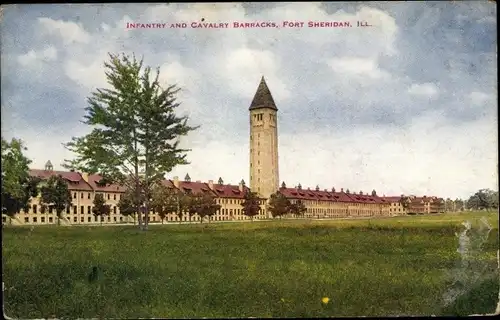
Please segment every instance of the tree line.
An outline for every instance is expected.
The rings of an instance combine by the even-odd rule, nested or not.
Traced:
[[[494,191],[486,188],[487,189],[481,189],[476,192],[472,195],[466,200],[459,198],[452,200],[451,198],[447,198],[444,202],[444,206],[445,212],[451,212],[471,210],[498,210],[499,204],[499,196],[498,191]],[[411,201],[409,196],[402,195],[400,202],[405,209],[409,209]]]

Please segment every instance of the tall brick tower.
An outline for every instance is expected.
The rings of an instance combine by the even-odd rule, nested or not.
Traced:
[[[265,81],[264,77],[262,77],[256,93],[249,108],[250,112],[250,188],[253,192],[257,192],[261,197],[268,199],[270,195],[277,191],[279,187],[278,148],[277,115],[278,110],[273,99],[270,91]]]

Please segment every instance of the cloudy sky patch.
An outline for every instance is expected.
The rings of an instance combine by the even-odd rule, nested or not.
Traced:
[[[102,69],[108,53],[134,53],[148,65],[161,68],[161,80],[164,85],[177,84],[181,87],[179,111],[202,128],[183,139],[183,144],[194,150],[188,156],[192,164],[176,168],[168,177],[190,175],[193,180],[215,180],[221,177],[227,182],[248,181],[248,108],[261,77],[265,76],[278,107],[280,180],[292,186],[301,183],[303,187],[340,188],[368,192],[375,188],[379,194],[396,195],[401,193],[450,197],[467,197],[479,188],[497,188],[497,119],[496,6],[487,2],[441,3],[402,2],[398,3],[300,3],[266,4],[251,3],[197,4],[17,5],[4,8],[1,27],[2,57],[2,136],[25,139],[34,167],[41,167],[49,158],[57,169],[70,155],[61,144],[89,131],[81,123],[88,94],[96,88],[108,86]],[[191,23],[203,19],[207,22],[318,21],[368,21],[372,28],[172,29],[126,29],[126,22]]]

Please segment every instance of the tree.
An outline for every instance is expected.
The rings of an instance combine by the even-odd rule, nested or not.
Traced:
[[[189,217],[189,221],[191,222],[193,216],[200,212],[202,207],[202,196],[197,194],[196,195],[192,194],[190,194],[184,198],[185,202],[186,212],[187,212]]]
[[[29,164],[32,162],[22,153],[27,150],[22,140],[13,138],[10,143],[2,137],[1,140],[1,193],[2,213],[8,215],[12,224],[12,218],[22,210],[28,211],[30,199],[38,195],[37,185],[40,179],[34,177],[30,177],[29,172]]]
[[[488,210],[498,208],[498,192],[493,191],[489,189],[479,189],[475,194],[471,196],[467,202],[469,207],[470,208],[478,210],[484,209]]]
[[[57,217],[58,221],[58,225],[60,225],[60,221],[62,214],[64,210],[72,205],[72,198],[66,180],[60,175],[52,175],[48,180],[44,182],[41,188],[41,194],[40,203],[44,210],[48,207],[50,207],[56,210]]]
[[[152,187],[177,165],[187,164],[186,155],[189,149],[180,149],[179,138],[198,128],[187,125],[187,117],[177,117],[176,111],[179,104],[176,97],[179,90],[174,84],[163,89],[160,84],[158,67],[155,78],[150,76],[151,67],[143,68],[143,60],[138,61],[135,57],[122,56],[110,54],[110,61],[104,63],[106,78],[113,89],[97,89],[89,98],[83,123],[93,127],[90,133],[81,137],[74,137],[64,146],[77,155],[76,159],[67,162],[66,166],[90,173],[98,172],[114,183],[121,184],[135,192],[137,198],[144,195],[144,203],[137,204],[136,212],[140,212],[142,207],[145,209],[145,221],[143,227],[141,214],[139,214],[138,224],[140,229],[147,230]]]
[[[270,196],[270,198],[268,206],[268,211],[270,211],[273,217],[281,217],[287,214],[291,211],[291,204],[289,200],[281,193],[280,192],[276,192]]]
[[[171,188],[170,188],[160,183],[154,187],[152,195],[152,208],[159,216],[163,224],[165,218],[168,213],[176,212],[177,208],[177,195],[175,191]]]
[[[457,199],[453,201],[453,206],[454,210],[459,211],[463,211],[465,208],[465,203],[462,199],[458,198],[455,198]]]
[[[251,218],[252,222],[254,216],[259,214],[260,208],[260,199],[259,199],[257,194],[254,192],[247,191],[244,196],[244,200],[241,204],[242,208],[242,213],[247,216]]]
[[[307,211],[307,209],[303,203],[302,200],[299,199],[294,202],[296,203],[291,204],[291,213],[295,215],[300,217],[304,215]]]
[[[401,195],[399,202],[403,208],[407,213],[411,213],[409,212],[411,201],[410,197],[403,195]]]
[[[177,208],[175,212],[179,219],[179,223],[182,223],[182,218],[186,213],[188,214],[189,207],[191,206],[192,202],[191,198],[193,194],[187,193],[183,193],[180,191],[176,193],[176,202]]]
[[[215,197],[212,196],[208,194],[204,194],[200,199],[201,205],[200,204],[200,209],[198,213],[201,219],[200,218],[200,222],[201,224],[203,222],[203,218],[207,216],[210,222],[211,217],[219,210],[220,210],[221,206],[215,202]]]
[[[120,212],[121,215],[126,216],[133,216],[134,220],[134,224],[135,224],[136,216],[137,216],[139,212],[138,206],[137,204],[141,202],[136,200],[135,199],[136,196],[134,191],[132,190],[127,189],[121,196],[118,205]]]
[[[102,223],[103,217],[110,214],[111,210],[111,209],[110,205],[107,205],[105,200],[103,194],[96,194],[94,198],[93,203],[94,206],[92,210],[94,216],[98,216],[100,217],[101,225]]]
[[[454,206],[454,201],[452,199],[448,198],[445,201],[445,211],[447,212],[451,212],[456,211],[455,207]]]

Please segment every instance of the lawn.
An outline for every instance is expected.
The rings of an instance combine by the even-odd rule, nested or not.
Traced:
[[[499,292],[499,280],[496,257],[498,246],[498,213],[469,213],[389,218],[327,221],[281,221],[150,226],[149,232],[141,232],[132,226],[59,227],[55,226],[13,227],[3,227],[3,270],[5,315],[16,318],[84,318],[99,317],[104,318],[301,317],[418,315],[462,315],[494,312]],[[482,249],[476,249],[479,257],[467,267],[460,267],[459,241],[455,233],[463,230],[462,221],[474,222],[483,215],[494,228]],[[450,274],[457,266],[463,273],[462,278],[475,271],[481,275],[472,283],[466,284],[462,295],[449,305],[444,305],[443,294],[451,289]]]

